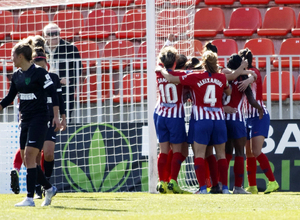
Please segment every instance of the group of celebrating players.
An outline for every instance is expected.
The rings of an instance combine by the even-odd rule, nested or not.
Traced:
[[[179,55],[177,50],[169,44],[169,39],[158,56],[158,64],[156,68],[156,74],[159,97],[154,114],[154,121],[160,149],[157,163],[159,179],[156,190],[162,193],[191,193],[181,189],[178,184],[177,179],[182,163],[188,155],[188,145],[191,144],[194,155],[194,168],[199,185],[199,189],[195,194],[219,193],[230,194],[227,184],[228,180],[228,166],[235,149],[234,170],[235,180],[233,190],[233,194],[257,194],[256,175],[257,161],[269,181],[265,190],[265,194],[278,190],[279,186],[275,179],[266,155],[262,151],[262,147],[269,130],[270,118],[262,99],[262,78],[259,70],[252,66],[253,55],[249,49],[244,49],[231,56],[225,68],[221,68],[218,64],[217,48],[210,43],[206,44],[203,49],[201,62],[195,58],[189,60],[183,55]],[[186,101],[191,101],[192,105],[188,134],[186,134],[184,105]],[[246,147],[246,160],[249,185],[245,190],[242,186],[244,174],[244,151]],[[215,148],[216,158],[212,153]],[[209,184],[210,190],[206,189]]]

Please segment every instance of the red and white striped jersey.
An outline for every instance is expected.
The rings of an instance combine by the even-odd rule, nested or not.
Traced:
[[[254,98],[256,99],[258,103],[264,110],[264,114],[268,114],[268,112],[265,105],[264,105],[262,93],[262,78],[260,72],[257,68],[252,68],[248,69],[254,71],[257,75],[257,80],[253,83],[252,83],[251,87],[253,94]],[[258,110],[250,105],[247,99],[245,99],[244,104],[244,108],[245,116],[249,118],[259,116]]]
[[[239,81],[240,80],[236,79],[230,83],[232,90],[231,96],[227,96],[227,97],[226,101],[229,103],[224,103],[225,106],[229,106],[237,109],[237,112],[235,113],[225,113],[225,120],[242,121],[244,121],[243,108],[243,104],[245,97],[245,96],[244,92],[240,92],[238,89]]]
[[[224,74],[222,73],[217,73],[211,74],[205,71],[206,72],[196,72],[189,74],[185,76],[180,76],[180,80],[181,84],[185,85],[189,85],[192,91],[193,103],[193,111],[194,119],[197,120],[207,119],[216,120],[224,120],[224,116],[222,100],[223,91],[228,88],[228,83]]]
[[[185,87],[181,84],[177,84],[169,83],[163,76],[160,72],[156,72],[157,83],[159,94],[159,98],[156,107],[155,113],[159,115],[159,116],[171,118],[183,118],[185,117],[184,110],[183,91],[183,87]],[[179,76],[186,75],[186,73],[182,71],[172,71],[168,70],[169,73],[175,76]]]

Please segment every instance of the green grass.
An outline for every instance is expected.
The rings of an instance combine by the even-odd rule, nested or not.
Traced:
[[[300,219],[300,193],[289,193],[278,192],[267,195],[261,194],[257,195],[167,195],[143,193],[59,193],[54,198],[50,207],[41,207],[42,200],[35,201],[36,207],[29,207],[15,208],[14,204],[21,201],[25,195],[3,194],[0,195],[0,220],[12,219],[25,220],[41,219],[45,220],[50,219],[66,219],[70,220],[79,219],[128,219],[132,220],[137,219],[141,220],[144,219],[158,220],[169,219],[239,219]]]

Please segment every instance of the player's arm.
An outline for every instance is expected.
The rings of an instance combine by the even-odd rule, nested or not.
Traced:
[[[6,97],[2,99],[2,101],[0,103],[0,111],[1,111],[11,103],[15,100],[14,99],[18,92],[14,83],[12,79],[9,91]]]
[[[164,68],[160,67],[162,66],[157,66],[156,69],[157,72],[161,72],[161,73],[165,78],[168,82],[176,84],[180,83],[180,81],[179,76],[173,76],[173,75],[168,73],[168,71]]]
[[[249,86],[251,84],[255,81],[255,79],[253,75],[250,75],[248,78],[240,82],[239,83],[238,87],[239,91],[244,92]]]
[[[227,96],[231,95],[232,91],[232,89],[227,80],[226,82],[226,87],[224,88],[224,92]]]
[[[56,85],[57,84],[56,88],[57,88],[56,90],[59,102],[59,107],[60,115],[62,120],[61,121],[61,126],[62,130],[66,130],[67,125],[66,122],[66,114],[64,100],[62,94],[62,90],[61,85],[59,81],[59,79],[57,76],[57,81]]]
[[[264,113],[263,109],[258,103],[254,97],[252,90],[250,87],[247,87],[247,88],[244,92],[250,105],[257,109],[258,109],[259,115],[259,119],[262,119]]]
[[[248,62],[244,60],[243,60],[241,64],[236,70],[232,70],[227,68],[225,68],[221,71],[225,74],[227,80],[230,81],[232,81],[236,79],[236,78],[244,73],[244,69],[247,68],[248,64]]]

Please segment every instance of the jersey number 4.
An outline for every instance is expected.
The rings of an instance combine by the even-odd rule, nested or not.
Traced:
[[[174,84],[167,84],[165,85],[161,84],[160,83],[159,88],[161,94],[162,102],[167,103],[176,103],[178,100],[176,85]]]
[[[210,104],[211,107],[214,107],[216,102],[217,102],[216,93],[215,85],[208,85],[206,89],[206,91],[204,97],[204,103],[206,104]]]

